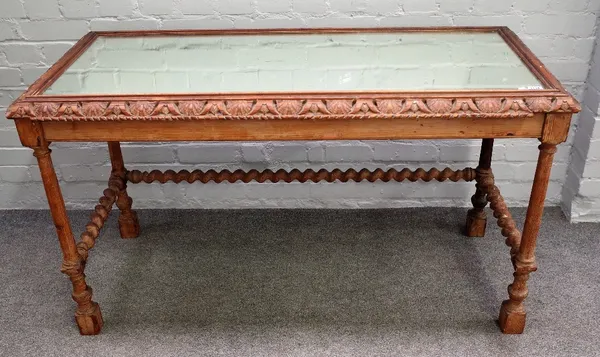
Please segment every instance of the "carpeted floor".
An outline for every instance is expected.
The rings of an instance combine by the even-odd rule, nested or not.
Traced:
[[[537,253],[539,269],[530,280],[530,296],[527,300],[528,326],[522,336],[501,335],[496,325],[497,313],[512,275],[509,254],[495,222],[490,221],[486,238],[468,239],[460,233],[467,209],[442,208],[383,210],[139,210],[143,234],[136,240],[120,240],[114,213],[90,255],[86,274],[106,321],[101,336],[80,336],[73,321],[74,303],[70,297],[70,283],[59,271],[61,256],[48,211],[2,211],[0,219],[0,356],[19,356],[600,356],[600,224],[570,225],[557,208],[546,210]],[[85,224],[89,211],[70,212],[77,236]],[[523,223],[524,209],[512,210],[519,224]]]

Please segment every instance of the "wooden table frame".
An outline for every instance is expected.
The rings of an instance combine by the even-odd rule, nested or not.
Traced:
[[[189,31],[142,31],[89,33],[8,108],[7,117],[14,120],[23,146],[32,148],[37,159],[63,255],[62,272],[69,276],[73,286],[73,298],[77,304],[75,315],[81,334],[92,335],[100,332],[103,322],[99,306],[92,298],[92,289],[86,284],[84,270],[88,255],[114,204],[120,209],[119,225],[122,238],[133,238],[139,235],[139,222],[127,192],[127,183],[153,182],[264,181],[353,181],[453,180],[476,181],[476,191],[472,198],[473,208],[467,214],[466,235],[472,237],[484,236],[486,224],[485,208],[488,202],[506,240],[514,268],[514,280],[508,289],[508,299],[501,304],[499,323],[503,333],[522,333],[526,315],[523,302],[528,292],[526,282],[536,266],[534,253],[554,154],[557,145],[566,140],[572,115],[580,110],[579,105],[512,31],[504,27],[462,27],[455,28],[308,29]],[[98,36],[217,35],[258,34],[387,32],[463,31],[499,33],[544,86],[543,90],[498,90],[470,91],[291,93],[117,95],[46,95],[42,94],[91,44]],[[143,172],[125,169],[120,147],[121,141],[208,141],[420,139],[482,139],[479,167],[460,170],[368,170],[272,171],[189,171]],[[63,141],[108,142],[112,170],[108,185],[78,241],[74,239],[51,156],[50,143]],[[541,141],[539,156],[523,233],[518,230],[495,183],[491,167],[493,143],[496,138],[537,138]]]

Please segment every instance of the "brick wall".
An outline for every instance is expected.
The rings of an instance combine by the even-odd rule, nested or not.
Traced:
[[[562,205],[564,210],[573,222],[600,221],[600,42],[597,42],[592,60],[585,91],[582,112],[579,116],[579,123],[575,130],[570,163],[566,182],[563,188],[563,198]],[[598,28],[597,36],[600,33],[600,28]]]
[[[200,28],[331,27],[424,26],[447,25],[507,25],[521,37],[577,98],[582,99],[595,40],[597,15],[600,11],[600,0],[541,0],[515,1],[469,0],[420,0],[400,1],[366,0],[292,0],[282,1],[258,0],[2,0],[0,7],[0,115],[19,94],[53,63],[80,37],[90,30]],[[130,168],[245,168],[337,168],[442,167],[446,165],[458,168],[476,165],[479,141],[458,141],[370,142],[208,143],[125,145],[124,154]],[[279,184],[132,185],[131,192],[137,207],[379,207],[450,205],[468,206],[474,185],[461,183],[440,183]],[[0,208],[46,208],[38,171],[30,150],[21,148],[12,122],[0,119]],[[101,195],[109,168],[107,149],[104,145],[58,144],[53,153],[67,203],[71,207],[88,207]],[[506,200],[513,205],[526,205],[537,156],[537,141],[497,140],[493,167]],[[568,142],[559,148],[548,194],[548,204],[559,205],[574,137],[572,133]]]

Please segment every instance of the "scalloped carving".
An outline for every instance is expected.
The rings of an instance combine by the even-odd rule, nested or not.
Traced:
[[[276,106],[279,113],[283,115],[295,115],[299,113],[302,108],[302,101],[298,100],[277,100],[276,102]]]
[[[83,116],[96,117],[103,115],[106,111],[108,104],[109,103],[103,102],[91,102],[87,103],[83,103],[82,108]]]
[[[350,113],[350,112],[352,108],[352,101],[350,100],[329,100],[331,101],[327,101],[326,108],[333,114],[341,115]]]
[[[386,100],[377,100],[376,103],[377,107],[381,113],[388,114],[396,114],[401,112],[403,107],[403,101],[401,100],[390,100],[384,99]]]
[[[130,110],[132,115],[142,117],[151,115],[153,112],[156,104],[148,101],[140,101],[138,102],[132,103],[129,107]]]
[[[232,115],[237,115],[241,116],[246,115],[250,113],[253,107],[253,102],[251,101],[242,100],[238,100],[236,101],[228,101],[226,105],[228,112]]]
[[[178,104],[180,112],[184,115],[189,116],[198,116],[202,115],[203,109],[206,103],[205,101],[183,101]]]
[[[487,99],[480,99],[475,101],[476,106],[478,107],[481,112],[486,113],[497,113],[501,111],[503,104],[502,100],[493,99],[489,99],[485,98]]]
[[[40,103],[35,103],[34,106],[33,110],[36,115],[36,116],[45,117],[55,117],[58,113],[59,105],[58,103],[50,102],[44,102]]]
[[[574,113],[581,109],[577,101],[570,97],[547,97],[525,98],[520,97],[460,98],[401,98],[371,99],[364,98],[348,99],[272,99],[250,100],[246,99],[226,100],[185,100],[177,102],[152,101],[148,100],[127,102],[122,101],[81,103],[72,101],[58,102],[37,102],[33,104],[18,102],[7,109],[7,118],[29,118],[42,121],[55,120],[147,120],[151,119],[174,120],[180,117],[187,119],[274,119],[329,118],[334,119],[376,117],[411,118],[424,118],[441,117],[452,118],[468,116],[498,118],[526,117],[538,113],[546,113],[559,112]]]
[[[427,106],[432,113],[446,113],[451,112],[451,111],[453,107],[453,101],[450,99],[431,99],[426,101],[427,105]],[[420,106],[419,109],[421,109],[422,110]]]
[[[553,104],[551,99],[549,98],[530,98],[525,101],[527,105],[532,111],[537,112],[547,112],[551,110],[552,110]]]

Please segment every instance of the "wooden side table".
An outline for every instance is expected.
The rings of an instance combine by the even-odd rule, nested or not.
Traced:
[[[86,284],[84,270],[89,253],[114,204],[120,209],[119,225],[122,238],[134,238],[140,234],[139,222],[127,192],[127,184],[158,182],[286,181],[372,181],[463,180],[476,182],[472,208],[467,215],[466,234],[471,237],[484,235],[487,217],[484,209],[488,202],[507,242],[514,269],[514,280],[508,289],[508,299],[501,304],[499,321],[503,333],[522,333],[525,323],[524,302],[529,274],[537,269],[534,254],[554,152],[557,145],[566,140],[572,116],[581,107],[508,27],[481,27],[477,28],[409,28],[105,32],[89,33],[9,107],[7,117],[15,121],[22,144],[33,149],[38,162],[63,255],[62,271],[70,277],[77,306],[75,317],[82,335],[99,334],[103,323],[99,305],[92,300],[92,289]],[[127,141],[215,141],[425,139],[467,139],[482,138],[479,167],[460,170],[362,170],[222,171],[142,172],[125,168],[119,142]],[[51,157],[51,142],[108,142],[112,167],[109,183],[78,241],[73,236]],[[493,143],[496,138],[539,138],[540,152],[523,233],[518,230],[495,183],[491,167]]]

